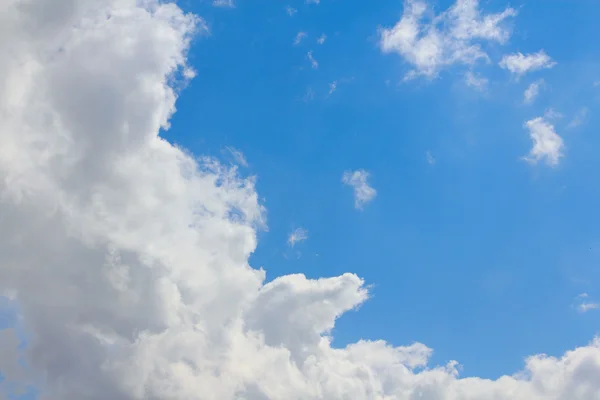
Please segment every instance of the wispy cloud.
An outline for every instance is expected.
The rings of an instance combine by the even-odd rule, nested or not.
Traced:
[[[526,159],[534,164],[543,159],[545,159],[546,163],[551,166],[556,166],[563,155],[564,144],[562,139],[555,131],[554,126],[543,117],[538,117],[526,122],[525,126],[528,130],[533,143],[533,146],[529,154]]]
[[[503,56],[503,57],[499,64],[501,68],[506,69],[518,77],[530,72],[538,70],[551,68],[555,66],[556,62],[551,59],[542,49],[538,52],[525,55],[520,52]]]
[[[585,120],[589,111],[588,107],[583,107],[577,112],[573,118],[566,127],[570,129],[575,128],[581,125]]]
[[[290,16],[293,16],[297,11],[298,10],[290,6],[287,6],[285,9],[287,14]]]
[[[216,7],[230,8],[234,8],[235,6],[234,1],[232,0],[213,0],[212,5]]]
[[[246,158],[242,152],[238,150],[233,147],[228,146],[226,149],[230,154],[233,158],[235,163],[239,165],[244,167],[248,167],[248,163]]]
[[[377,193],[375,189],[368,184],[369,173],[363,169],[352,171],[346,171],[342,177],[342,181],[344,184],[352,187],[354,192],[355,208],[361,210],[363,206],[374,199]]]
[[[396,53],[402,56],[413,68],[404,78],[409,79],[422,76],[434,78],[442,68],[457,64],[471,65],[480,60],[489,61],[489,58],[481,46],[482,41],[505,43],[510,36],[510,31],[502,24],[506,19],[517,14],[516,10],[512,8],[507,8],[502,12],[494,14],[481,14],[477,0],[457,0],[448,10],[436,16],[427,2],[420,0],[406,0],[402,17],[394,27],[380,30],[380,46],[382,51],[386,53]]]
[[[337,80],[335,80],[329,84],[329,90],[328,94],[330,95],[336,91],[337,90],[337,86],[338,84]]]
[[[324,34],[323,34],[317,39],[317,43],[322,45],[323,44],[324,44],[327,38],[328,37]]]
[[[436,161],[432,154],[431,155],[430,151],[426,151],[426,159],[428,163],[428,164],[433,165],[437,162]]]
[[[488,83],[488,79],[474,74],[473,72],[469,71],[465,74],[465,82],[468,86],[473,88],[479,91],[484,92],[487,88]]]
[[[289,246],[293,248],[296,244],[304,241],[308,239],[308,232],[306,229],[302,228],[297,228],[294,230],[289,234],[287,242]]]
[[[577,311],[581,313],[585,313],[592,310],[600,309],[600,303],[596,302],[590,301],[589,296],[587,293],[582,293],[576,297],[576,306]]]
[[[543,79],[541,79],[532,83],[528,86],[524,92],[524,103],[527,104],[531,104],[537,97],[540,91],[544,84],[545,83]]]
[[[307,33],[302,31],[301,31],[297,33],[294,39],[294,40],[293,44],[296,45],[300,44],[302,41],[307,35]]]
[[[318,61],[314,58],[312,51],[310,51],[307,53],[307,57],[311,64],[311,67],[314,69],[318,69],[319,65]]]

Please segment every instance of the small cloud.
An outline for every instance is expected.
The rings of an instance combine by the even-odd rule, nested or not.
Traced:
[[[426,151],[426,159],[428,163],[428,164],[433,165],[437,162],[436,161],[435,159],[430,152],[431,151]]]
[[[596,87],[600,86],[600,80],[598,80],[594,82],[593,85],[595,87]]]
[[[546,119],[553,120],[559,119],[563,117],[562,113],[559,112],[552,108],[548,108],[545,112],[544,114],[544,118]]]
[[[318,4],[316,5],[320,4],[320,0],[306,0],[305,3],[308,4]]]
[[[582,303],[580,304],[579,304],[577,308],[578,308],[579,312],[584,313],[588,311],[598,309],[600,308],[600,304],[596,303]]]
[[[469,71],[465,74],[465,82],[467,86],[472,87],[479,91],[485,91],[487,87],[488,83],[488,79],[483,77],[477,76],[473,73],[473,72]]]
[[[307,53],[307,57],[311,64],[311,67],[314,69],[318,69],[319,64],[318,63],[313,56],[312,51],[310,51]]]
[[[342,181],[344,184],[352,187],[354,192],[355,209],[362,210],[363,206],[374,199],[376,195],[376,190],[369,185],[367,181],[370,175],[367,171],[362,169],[354,171],[345,171],[342,177]]]
[[[240,151],[232,147],[227,146],[226,149],[231,155],[233,158],[235,163],[243,167],[248,167],[248,163],[243,153]]]
[[[524,92],[524,103],[527,104],[531,104],[535,100],[544,84],[545,83],[543,79],[534,82],[530,84]]]
[[[297,11],[296,9],[290,6],[287,6],[285,9],[287,14],[290,16],[293,16]]]
[[[542,49],[538,52],[525,55],[520,52],[503,56],[499,64],[501,68],[509,70],[512,73],[519,77],[529,72],[544,69],[551,68],[556,65],[556,62],[551,59]]]
[[[296,45],[300,44],[302,41],[307,35],[307,33],[301,31],[297,33],[295,37],[294,42],[293,44]]]
[[[525,159],[536,164],[540,159],[545,159],[547,164],[551,166],[556,166],[563,155],[564,144],[562,138],[556,133],[553,125],[544,119],[544,117],[538,117],[526,122],[525,126],[529,131],[530,136],[533,142],[533,146],[529,154]]]
[[[574,117],[569,123],[566,127],[570,129],[575,128],[579,126],[584,122],[587,115],[589,111],[587,107],[584,107],[578,111]]]
[[[323,34],[317,39],[317,43],[321,45],[324,44],[327,38],[328,37],[324,34]]]
[[[313,100],[315,96],[315,93],[311,86],[309,87],[305,93],[302,99],[304,102],[308,102]]]
[[[576,308],[580,313],[585,313],[592,310],[600,309],[600,304],[596,302],[589,301],[589,296],[587,293],[583,293],[579,295],[576,298],[577,303]]]
[[[287,242],[289,246],[293,248],[297,242],[298,243],[299,243],[304,241],[308,239],[308,231],[305,229],[301,228],[297,228],[289,234]]]
[[[229,8],[234,8],[235,6],[234,1],[232,0],[213,0],[212,5],[216,7]]]
[[[337,86],[338,84],[337,80],[335,80],[329,84],[329,95],[330,95],[337,90]]]

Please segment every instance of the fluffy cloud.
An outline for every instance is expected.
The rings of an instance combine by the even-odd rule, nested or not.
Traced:
[[[500,43],[506,42],[510,35],[509,31],[504,25],[504,21],[508,18],[516,15],[516,11],[510,7],[499,13],[485,15],[480,12],[478,0],[458,0],[448,10],[436,16],[426,2],[421,0],[405,0],[403,16],[394,27],[382,30],[380,44],[382,51],[387,53],[394,52],[402,56],[414,69],[408,73],[407,78],[412,78],[420,75],[428,77],[435,77],[442,68],[455,64],[472,64],[480,60],[489,61],[488,56],[482,48],[480,43],[484,41],[492,41]]]
[[[540,78],[540,80],[534,82],[529,85],[524,92],[524,102],[527,104],[531,104],[539,94],[540,90],[544,84],[544,80]]]
[[[519,52],[514,54],[505,55],[499,63],[500,67],[508,70],[512,73],[518,76],[524,75],[525,73],[538,70],[551,68],[556,65],[556,62],[551,59],[542,49],[538,52],[525,55]]]
[[[345,171],[342,177],[342,182],[346,185],[351,186],[354,192],[355,208],[361,209],[369,202],[374,199],[377,193],[376,190],[369,185],[368,180],[370,175],[366,170],[361,169],[354,171]]]
[[[525,126],[529,131],[533,146],[527,158],[530,161],[536,163],[544,158],[548,165],[554,166],[558,164],[560,159],[563,155],[564,144],[562,139],[555,131],[554,126],[543,117],[538,117],[526,122]]]
[[[600,397],[600,341],[594,341],[559,358],[537,356],[527,359],[524,372],[494,380],[458,377],[458,364],[428,367],[431,350],[420,343],[398,348],[381,341],[363,341],[333,349],[329,335],[338,316],[361,305],[369,296],[362,279],[353,274],[315,280],[299,275],[283,276],[265,284],[265,272],[251,268],[247,260],[256,247],[256,230],[265,222],[252,179],[241,178],[229,169],[206,157],[199,161],[159,137],[160,127],[167,129],[177,96],[171,85],[186,71],[186,52],[192,32],[203,23],[172,4],[131,0],[52,0],[5,1],[0,18],[0,90],[0,279],[0,292],[16,304],[28,339],[25,348],[18,347],[20,340],[13,329],[0,331],[0,368],[5,378],[0,384],[0,397],[34,384],[45,400],[225,399],[534,400],[588,400]]]

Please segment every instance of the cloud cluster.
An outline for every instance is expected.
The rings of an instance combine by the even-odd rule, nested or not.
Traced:
[[[524,372],[494,380],[459,377],[457,363],[428,367],[431,350],[420,343],[398,348],[381,341],[360,341],[341,348],[332,348],[329,333],[340,315],[359,306],[369,295],[362,279],[353,274],[315,280],[299,275],[283,276],[265,284],[265,271],[251,268],[247,262],[256,245],[256,230],[265,223],[264,210],[259,203],[253,180],[241,178],[233,171],[208,158],[198,160],[158,136],[175,110],[177,80],[190,75],[185,59],[191,36],[203,21],[172,4],[149,0],[8,0],[0,12],[0,143],[0,292],[17,305],[28,343],[22,348],[14,329],[0,331],[0,393],[7,396],[33,384],[44,400],[283,399],[434,400],[588,400],[600,397],[600,340],[556,358],[541,355],[527,359]]]
[[[381,31],[380,45],[383,52],[394,52],[402,56],[414,69],[407,74],[407,78],[413,78],[417,76],[435,77],[442,68],[455,64],[465,64],[470,65],[480,60],[489,61],[488,56],[481,46],[481,42],[488,41],[505,43],[510,35],[510,31],[504,25],[505,20],[516,15],[516,10],[508,8],[499,13],[485,15],[480,12],[478,0],[458,0],[446,11],[437,16],[424,0],[405,0],[403,16],[395,26]]]

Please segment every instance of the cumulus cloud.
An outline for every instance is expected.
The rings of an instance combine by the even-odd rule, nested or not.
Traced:
[[[537,97],[540,91],[544,84],[545,83],[543,79],[541,79],[532,83],[528,86],[524,92],[524,102],[527,104],[531,104]]]
[[[520,76],[533,71],[555,67],[556,63],[542,50],[538,52],[525,55],[520,52],[503,56],[499,64],[501,68],[506,69],[515,75]]]
[[[529,134],[533,143],[533,146],[527,158],[531,162],[536,163],[541,160],[544,159],[548,165],[556,166],[563,155],[564,144],[562,139],[555,131],[554,126],[543,117],[538,117],[525,122],[525,127],[529,130]]]
[[[320,44],[324,44],[327,38],[326,34],[323,34],[317,39],[317,43]]]
[[[294,230],[289,234],[287,242],[288,242],[289,246],[294,247],[296,243],[298,243],[304,241],[308,239],[308,231],[305,229],[301,228],[297,228]]]
[[[248,261],[257,244],[256,231],[266,222],[252,178],[244,178],[210,158],[197,158],[159,138],[161,127],[166,130],[178,95],[172,86],[185,69],[190,36],[202,22],[170,3],[129,0],[53,0],[33,0],[5,3],[0,18],[0,52],[0,193],[0,291],[14,302],[28,339],[25,347],[13,328],[0,331],[0,395],[7,398],[33,384],[44,400],[274,399],[587,400],[600,396],[600,341],[596,340],[559,357],[535,356],[527,359],[523,372],[495,380],[459,377],[459,365],[428,366],[432,350],[421,344],[396,347],[382,341],[361,341],[339,348],[332,347],[330,334],[339,316],[360,306],[369,296],[363,280],[354,274],[313,280],[301,275],[282,276],[265,284],[265,271],[251,268]]]
[[[366,204],[375,198],[377,191],[368,184],[369,173],[362,169],[354,171],[346,171],[342,177],[342,181],[344,184],[352,187],[354,192],[355,208],[360,209]]]
[[[510,36],[510,32],[505,25],[505,20],[516,15],[516,10],[508,8],[499,13],[489,14],[484,14],[479,10],[479,0],[457,0],[448,10],[436,16],[428,4],[422,0],[405,0],[403,16],[394,27],[381,30],[380,35],[380,42],[381,50],[386,53],[396,53],[402,56],[413,68],[405,78],[413,78],[417,76],[435,77],[442,68],[457,64],[465,64],[470,65],[480,60],[489,61],[488,56],[481,46],[482,42],[489,41],[501,43],[505,43]]]

